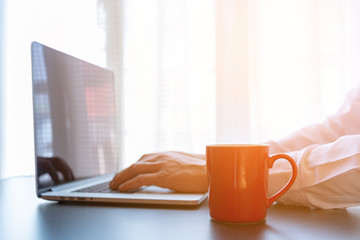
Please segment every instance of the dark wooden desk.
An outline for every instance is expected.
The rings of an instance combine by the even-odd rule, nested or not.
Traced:
[[[51,240],[60,239],[183,239],[297,239],[305,240],[314,239],[360,239],[360,207],[352,208],[345,210],[312,210],[304,208],[274,205],[269,209],[266,221],[260,224],[244,225],[231,225],[221,224],[210,220],[206,201],[198,208],[189,208],[130,205],[78,204],[67,204],[47,201],[39,199],[35,196],[34,183],[34,177],[20,177],[0,181],[0,238],[5,240],[12,239],[47,239]]]

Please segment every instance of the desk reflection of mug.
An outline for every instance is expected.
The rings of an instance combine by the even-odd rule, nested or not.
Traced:
[[[206,159],[209,189],[209,203],[210,217],[215,220],[223,222],[238,223],[244,223],[259,222],[265,219],[267,210],[274,202],[278,198],[286,192],[292,185],[296,179],[297,171],[297,167],[295,161],[289,156],[285,154],[277,154],[269,157],[269,145],[237,144],[218,144],[216,145],[210,145],[206,147]],[[269,170],[273,165],[276,160],[281,158],[288,160],[292,167],[293,172],[291,177],[284,187],[271,197],[268,197],[268,186]]]

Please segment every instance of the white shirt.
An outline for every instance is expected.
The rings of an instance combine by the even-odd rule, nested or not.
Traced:
[[[292,156],[297,163],[298,169],[298,175],[293,187],[276,201],[279,203],[328,209],[333,208],[343,208],[360,205],[360,86],[350,92],[347,96],[345,101],[337,113],[329,117],[321,124],[314,124],[300,130],[279,141],[269,142],[270,146],[270,150],[272,154],[285,152]],[[280,189],[287,182],[291,175],[291,165],[286,161],[278,160],[270,171],[269,193],[272,194]]]

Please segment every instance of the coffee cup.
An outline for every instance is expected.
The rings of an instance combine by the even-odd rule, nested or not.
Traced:
[[[263,144],[217,144],[206,146],[206,159],[208,182],[209,205],[210,217],[216,221],[231,223],[251,223],[264,221],[266,217],[267,209],[293,185],[297,175],[297,167],[293,158],[286,154],[281,154],[269,155],[269,145]],[[286,159],[292,165],[292,175],[288,182],[278,192],[271,196],[268,195],[269,170],[277,159]]]

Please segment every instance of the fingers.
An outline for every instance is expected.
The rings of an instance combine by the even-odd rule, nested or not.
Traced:
[[[156,173],[151,173],[147,174],[141,174],[123,183],[117,188],[118,190],[123,192],[142,187],[142,186],[157,185],[158,178],[158,174]]]
[[[163,152],[161,153],[145,154],[133,165],[117,174],[110,183],[110,187],[114,190],[127,191],[141,187],[141,186],[156,185],[160,187],[165,187],[177,191],[181,191],[183,192],[188,191],[192,192],[202,190],[202,180],[205,179],[207,191],[206,171],[203,159],[195,155],[188,154],[177,152]],[[189,182],[192,184],[184,184],[184,182]],[[205,177],[203,176],[205,172]]]
[[[110,187],[114,190],[118,189],[119,185],[123,184],[125,182],[135,178],[139,175],[144,174],[157,172],[161,167],[161,163],[153,162],[138,162],[136,163],[131,165],[131,166],[116,174],[112,181],[110,183]]]
[[[72,171],[66,162],[62,159],[58,157],[51,157],[53,158],[49,159],[54,165],[55,166],[57,170],[61,172],[65,180],[66,181],[70,181],[75,179],[73,175]]]

